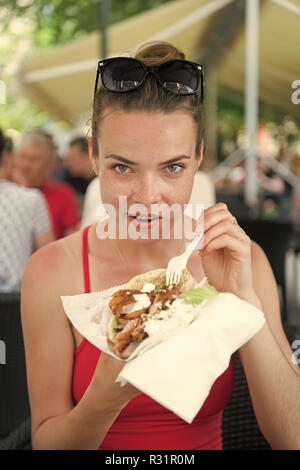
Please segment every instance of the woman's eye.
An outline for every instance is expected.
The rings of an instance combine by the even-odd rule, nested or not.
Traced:
[[[129,170],[129,167],[123,164],[115,164],[117,165],[113,165],[112,168],[116,170],[117,173],[125,173],[128,168]]]
[[[168,168],[170,173],[179,173],[183,168],[183,166],[181,165],[176,164],[172,164],[167,167]]]
[[[111,167],[111,168],[120,174],[121,173],[127,173],[130,171],[130,167],[124,164],[116,164]],[[180,172],[184,169],[183,165],[176,164],[172,164],[167,167],[166,167],[168,171],[166,172],[174,174]]]

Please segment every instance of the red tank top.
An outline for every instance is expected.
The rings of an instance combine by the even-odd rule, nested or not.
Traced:
[[[142,394],[132,399],[115,420],[98,450],[164,450],[168,449],[175,450],[222,450],[222,415],[224,407],[228,402],[232,393],[234,381],[234,365],[232,357],[229,366],[225,372],[215,381],[205,402],[191,424],[187,423],[176,415],[146,395]],[[73,376],[73,395],[75,403],[79,402],[91,380],[100,355],[101,351],[84,338],[75,352]],[[90,284],[88,260],[88,246],[87,237],[89,226],[83,230],[83,265],[85,293],[90,293]]]

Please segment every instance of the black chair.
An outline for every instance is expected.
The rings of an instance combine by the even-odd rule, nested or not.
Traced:
[[[7,436],[6,436],[4,440],[0,441],[0,450],[32,450],[31,433],[31,420],[30,416],[23,421]]]
[[[28,419],[30,412],[27,385],[25,357],[20,311],[20,294],[0,294],[0,338],[2,347],[2,351],[0,365],[0,442],[3,443],[8,436]]]
[[[239,220],[239,224],[251,239],[258,243],[264,251],[270,263],[277,283],[280,287],[281,297],[281,312],[283,321],[287,322],[287,304],[286,291],[285,264],[286,254],[290,247],[294,236],[294,223],[289,221],[254,219],[253,220],[240,218]]]
[[[230,211],[238,220],[242,217],[243,218],[249,218],[249,208],[244,200],[244,192],[240,190],[240,191],[233,192],[224,190],[222,191],[217,190],[216,193],[216,203],[223,202],[227,205]]]
[[[244,201],[244,194],[241,192],[233,193],[219,190],[216,194],[216,201],[226,203],[230,211],[238,220],[239,224],[251,239],[259,244],[264,251],[271,265],[277,284],[280,288],[280,297],[282,321],[288,322],[288,317],[286,292],[285,265],[286,254],[292,244],[296,236],[296,226],[290,216],[290,211],[285,201],[280,205],[281,213],[280,218],[276,219],[264,219],[253,215]]]
[[[223,446],[224,450],[270,450],[271,448],[269,444],[264,437],[261,432],[256,419],[253,408],[245,374],[239,358],[238,352],[234,354],[235,366],[235,381],[233,393],[230,400],[223,413],[223,423],[222,428]],[[292,325],[284,325],[284,329],[288,340],[290,344],[296,339],[300,339],[300,328]]]

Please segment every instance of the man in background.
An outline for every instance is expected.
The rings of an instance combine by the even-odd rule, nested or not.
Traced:
[[[63,160],[64,172],[63,177],[63,181],[71,185],[76,193],[78,206],[81,214],[82,212],[84,198],[86,194],[87,187],[94,177],[94,175],[88,155],[88,142],[86,138],[82,137],[77,137],[71,141],[66,155]]]
[[[14,173],[14,180],[27,187],[34,188],[38,188],[42,193],[47,203],[54,233],[56,240],[69,235],[78,229],[80,223],[78,215],[75,191],[70,185],[57,182],[51,179],[52,172],[55,164],[56,153],[57,151],[51,135],[40,129],[34,129],[23,135],[16,152],[16,167]]]
[[[3,147],[1,157],[1,170],[2,178],[11,182],[12,178],[14,167],[14,160],[13,143],[12,139],[2,134],[3,143]]]
[[[12,156],[9,151],[3,151],[7,143],[0,129],[0,240],[0,293],[5,293],[20,292],[22,278],[25,266],[32,253],[46,244],[54,240],[47,208],[42,194],[37,189],[29,189],[9,181],[12,170]]]

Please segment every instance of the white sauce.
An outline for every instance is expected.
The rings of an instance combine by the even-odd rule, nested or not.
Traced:
[[[151,302],[147,294],[134,294],[133,297],[135,300],[136,301],[134,305],[133,306],[133,310],[131,311],[134,311],[149,307],[151,303]]]
[[[187,304],[183,299],[178,298],[172,303],[159,313],[148,318],[144,325],[144,329],[150,337],[154,337],[162,342],[171,335],[176,333],[192,322],[198,310],[191,304]]]
[[[155,289],[155,285],[151,283],[146,283],[143,285],[143,289],[142,287],[141,292],[146,292],[144,293],[151,292]]]

